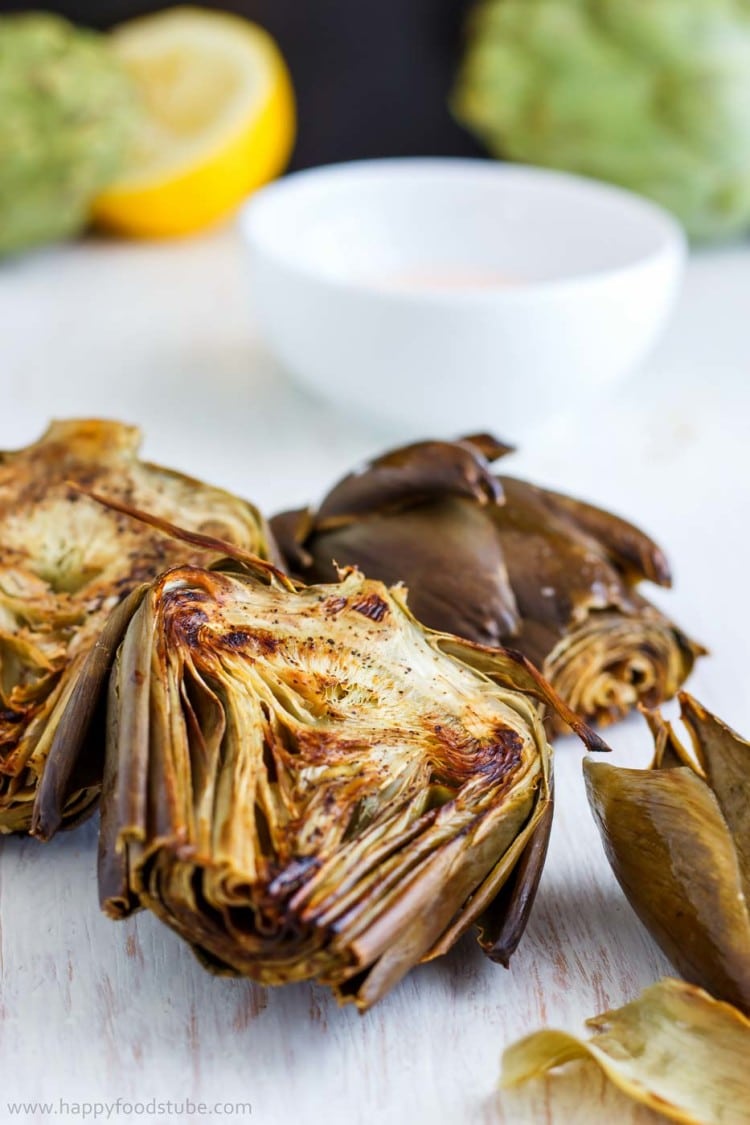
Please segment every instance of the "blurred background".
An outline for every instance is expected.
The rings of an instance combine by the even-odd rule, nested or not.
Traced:
[[[0,0],[0,288],[7,304],[24,301],[18,286],[44,284],[43,276],[83,277],[91,306],[105,309],[87,329],[87,348],[111,306],[102,297],[107,272],[120,287],[131,268],[147,294],[128,308],[130,324],[169,297],[174,315],[185,315],[189,282],[200,301],[220,273],[247,317],[246,335],[288,375],[335,407],[407,429],[470,429],[489,423],[524,436],[542,417],[577,408],[642,365],[661,335],[678,297],[688,249],[742,245],[750,228],[750,9],[744,0],[418,0],[225,0],[189,6],[134,0],[52,0],[41,13],[33,0]],[[165,328],[153,332],[153,380],[165,380],[154,350],[164,346]],[[260,367],[245,343],[243,379],[253,379]],[[226,347],[226,331],[214,320],[210,348]],[[333,164],[345,167],[296,178],[286,174]],[[449,158],[431,170],[408,161],[420,157]],[[395,158],[386,170],[357,163],[380,157]],[[240,273],[251,277],[252,296],[240,289]],[[14,331],[17,352],[32,346]],[[213,254],[218,264],[207,277],[204,263]],[[148,268],[166,280],[146,282]],[[70,297],[69,318],[82,306]]]
[[[111,54],[133,80],[131,118],[146,110],[134,149],[125,136],[115,144],[116,115],[110,116],[110,170],[97,169],[107,188],[154,164],[143,159],[143,148],[165,148],[184,127],[189,111],[195,140],[207,124],[221,125],[221,82],[208,66],[213,48],[201,49],[200,34],[213,35],[211,18],[232,12],[270,38],[283,81],[293,90],[294,118],[265,129],[278,139],[278,152],[243,185],[241,174],[223,206],[173,231],[161,219],[135,234],[184,233],[236,208],[241,185],[246,193],[280,172],[363,158],[413,156],[485,156],[554,168],[608,181],[650,197],[677,215],[695,244],[733,239],[750,229],[750,12],[742,0],[605,0],[381,0],[376,5],[344,0],[209,0],[198,9],[200,31],[186,29],[182,16],[173,27],[141,26],[142,18],[183,6],[137,0],[51,0],[43,8],[69,21],[67,29],[2,20],[0,39],[0,255],[11,243],[3,233],[14,191],[31,182],[35,137],[46,122],[58,161],[46,173],[62,178],[73,146],[90,155],[76,135],[65,152],[61,129],[96,113],[95,82],[80,57]],[[0,15],[36,12],[35,0],[2,0]],[[242,24],[224,28],[226,60],[243,33]],[[116,222],[95,207],[89,213],[101,225],[119,228]],[[65,180],[69,190],[80,190],[81,173]],[[244,68],[247,78],[259,72],[251,59]],[[121,24],[126,36],[107,34]],[[98,40],[83,28],[103,31]],[[89,205],[99,197],[91,185]],[[104,83],[111,96],[115,78]]]
[[[266,28],[277,41],[291,71],[297,97],[299,131],[291,162],[292,168],[367,157],[409,155],[477,155],[482,149],[455,121],[448,110],[448,94],[458,65],[463,23],[469,0],[380,0],[375,4],[350,0],[231,0],[201,6],[239,13]],[[132,0],[53,0],[42,7],[101,30],[136,16],[173,6]],[[0,2],[1,11],[36,10],[38,2]]]

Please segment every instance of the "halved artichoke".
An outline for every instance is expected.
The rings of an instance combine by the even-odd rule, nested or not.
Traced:
[[[487,645],[512,644],[532,660],[575,711],[602,724],[617,720],[640,702],[653,706],[675,694],[703,650],[636,591],[637,584],[644,578],[667,587],[672,580],[666,559],[654,542],[632,525],[596,507],[510,477],[494,477],[489,463],[512,450],[488,435],[476,435],[457,442],[427,441],[388,452],[337,483],[317,509],[285,512],[270,521],[291,572],[308,581],[329,581],[338,565],[356,565],[388,584],[403,580],[410,589],[410,608],[423,623]]]
[[[657,714],[648,716],[657,749],[649,770],[632,770],[589,761],[583,763],[589,800],[612,868],[627,898],[658,944],[684,977],[750,1014],[750,745],[686,693],[681,695],[682,718],[689,732],[697,761],[683,748],[672,727]]]
[[[49,836],[61,823],[74,824],[93,809],[100,789],[102,758],[85,741],[97,687],[138,595],[137,588],[176,562],[209,564],[221,554],[185,544],[83,496],[76,486],[84,486],[179,520],[189,528],[216,535],[267,557],[270,550],[267,529],[255,508],[223,491],[137,459],[139,431],[116,422],[78,421],[55,422],[39,442],[18,451],[0,453],[0,832],[28,831],[36,802],[35,826],[40,835]],[[89,662],[86,681],[79,678],[93,647],[96,659]],[[108,620],[114,608],[125,601],[125,608]]]
[[[332,986],[338,997],[367,1009],[416,963],[445,952],[473,922],[479,923],[481,943],[491,957],[506,963],[520,937],[543,864],[552,806],[550,751],[539,716],[538,699],[558,709],[593,749],[604,746],[558,699],[536,671],[518,654],[487,649],[422,628],[406,608],[405,593],[350,572],[331,585],[298,587],[272,568],[246,560],[211,570],[176,567],[149,588],[127,629],[111,676],[100,848],[100,893],[104,911],[117,918],[145,905],[190,942],[206,965],[216,971],[244,974],[269,985],[315,978]]]

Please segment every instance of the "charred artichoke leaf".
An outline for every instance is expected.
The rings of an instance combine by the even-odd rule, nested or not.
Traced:
[[[45,792],[36,817],[37,833],[48,838],[61,823],[70,825],[92,810],[99,794],[104,743],[93,728],[99,727],[87,688],[77,683],[82,675],[93,688],[104,680],[118,626],[102,637],[110,613],[138,587],[172,565],[183,561],[207,565],[220,556],[167,536],[81,495],[80,485],[179,520],[191,529],[213,534],[267,557],[271,550],[268,530],[256,509],[228,493],[138,459],[139,433],[134,427],[95,419],[55,422],[39,441],[21,450],[0,453],[0,832],[28,831],[41,785]]]
[[[104,910],[115,918],[145,905],[190,942],[209,966],[275,984],[312,978],[331,985],[340,998],[368,1008],[418,961],[442,951],[489,908],[545,817],[550,799],[550,751],[539,716],[538,700],[557,701],[537,672],[517,655],[482,648],[423,629],[407,610],[404,594],[350,572],[335,584],[299,588],[272,569],[248,565],[242,570],[176,568],[153,583],[125,634],[110,682],[108,746],[100,846],[100,893]],[[604,745],[582,725],[579,730],[593,749]]]
[[[318,509],[316,521],[321,528],[328,529],[365,513],[404,506],[411,507],[431,497],[456,496],[472,499],[483,505],[501,500],[502,490],[498,480],[492,475],[490,463],[512,449],[488,435],[477,435],[458,442],[434,441],[420,442],[385,453],[347,476],[328,493]]]
[[[560,1030],[541,1030],[508,1047],[503,1055],[502,1084],[507,1087],[517,1085],[572,1061],[589,1059],[597,1064],[609,1080],[630,1098],[675,1121],[697,1125],[745,1125],[750,1101],[750,1022],[733,1007],[684,982],[667,978],[645,989],[635,1001],[586,1021],[595,1033],[588,1041]]]
[[[650,770],[631,770],[589,760],[583,763],[588,797],[610,864],[628,900],[658,944],[685,978],[750,1013],[750,915],[741,847],[747,848],[746,823],[737,798],[748,782],[739,772],[747,744],[687,696],[682,697],[683,717],[701,749],[709,745],[714,777],[722,778],[721,796],[711,788],[712,774],[702,775],[668,724],[654,718],[651,725],[657,740],[657,754]]]
[[[479,920],[479,944],[490,959],[508,968],[511,956],[516,950],[527,924],[539,885],[549,845],[554,809],[553,786],[551,781],[549,798],[509,878],[502,887],[499,893],[490,903]]]
[[[521,940],[533,906],[541,877],[548,848],[554,808],[552,782],[550,777],[549,791],[534,823],[530,825],[529,831],[520,835],[515,845],[472,899],[473,915],[477,919],[478,943],[489,959],[508,968],[511,958]],[[462,924],[452,926],[424,959],[431,959],[448,951],[466,927]]]
[[[523,495],[527,508],[536,507],[546,514],[548,524],[562,530],[574,528],[577,533],[588,538],[593,549],[599,552],[604,549],[611,563],[636,581],[649,580],[660,586],[670,586],[672,582],[671,570],[664,552],[649,536],[629,522],[601,508],[558,492],[502,475],[500,483]]]
[[[98,797],[101,786],[102,754],[81,754],[93,725],[102,722],[100,710],[103,689],[109,676],[117,649],[133,614],[147,590],[147,585],[143,584],[134,590],[114,609],[82,664],[51,740],[47,761],[37,788],[33,809],[31,830],[33,835],[45,841],[51,837],[65,817],[66,827],[72,827],[87,816]]]
[[[392,451],[344,478],[325,498],[317,511],[282,512],[270,522],[288,567],[304,581],[334,581],[338,567],[354,566],[389,585],[403,582],[408,586],[411,611],[428,626],[482,643],[498,645],[517,633],[520,622],[502,548],[487,509],[502,501],[502,489],[490,469],[488,459],[505,453],[510,448],[483,434],[457,442],[422,442]]]
[[[303,569],[302,576],[326,582],[335,578],[338,567],[355,566],[391,586],[404,581],[409,591],[409,604],[418,619],[428,624],[440,621],[442,630],[484,643],[498,645],[518,629],[519,619],[514,594],[509,582],[502,547],[482,508],[469,501],[449,496],[438,504],[413,508],[407,513],[373,515],[365,521],[352,522],[329,533],[316,534],[314,544],[306,548],[316,557],[312,568]]]
[[[704,651],[634,589],[636,582],[647,578],[665,585],[671,580],[662,550],[632,524],[594,507],[503,475],[504,505],[492,510],[522,624],[515,642],[540,668],[574,710],[603,724],[619,719],[641,702],[651,707],[673,696],[688,676],[698,655]]]
[[[409,588],[411,610],[427,625],[484,644],[513,644],[540,668],[574,710],[601,723],[616,721],[639,703],[654,706],[676,694],[703,650],[634,589],[642,579],[669,586],[672,577],[664,554],[655,542],[632,524],[597,507],[505,475],[493,478],[489,462],[511,450],[488,435],[474,435],[457,442],[421,442],[383,455],[336,484],[317,510],[283,512],[271,522],[290,570],[306,581],[330,581],[336,576],[335,564],[357,567],[390,585],[402,580]]]

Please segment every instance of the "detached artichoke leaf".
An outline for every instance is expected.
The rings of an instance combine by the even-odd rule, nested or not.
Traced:
[[[743,882],[746,901],[750,905],[750,744],[690,696],[684,692],[680,697],[683,721],[690,732],[694,750],[708,782],[716,797],[734,843]]]
[[[678,738],[671,723],[665,720],[660,711],[651,711],[643,706],[640,710],[648,725],[655,744],[654,756],[650,766],[651,770],[678,768],[683,766],[687,767],[705,780],[705,775],[696,761],[687,751]]]
[[[596,1034],[586,1041],[564,1031],[542,1030],[510,1046],[503,1054],[502,1083],[507,1088],[541,1076],[550,1070],[576,1060],[589,1059],[597,1064],[610,1081],[629,1097],[668,1118],[691,1125],[746,1125],[750,1100],[750,1022],[741,1013],[689,984],[667,978],[645,989],[635,1001],[586,1021]]]
[[[423,442],[386,453],[336,484],[317,510],[283,512],[271,521],[289,570],[305,581],[331,581],[338,566],[358,566],[368,575],[390,584],[405,582],[414,614],[427,625],[487,645],[511,644],[534,662],[574,710],[600,723],[613,722],[641,702],[653,707],[677,692],[703,650],[635,590],[642,579],[668,586],[672,578],[664,554],[650,538],[631,524],[596,507],[508,476],[492,477],[489,461],[511,450],[488,435],[476,435],[457,442]]]
[[[33,830],[46,839],[61,825],[71,826],[93,810],[98,798],[104,754],[103,719],[94,709],[122,628],[133,612],[127,597],[171,565],[181,562],[209,565],[225,552],[180,541],[82,494],[84,488],[180,521],[194,531],[266,556],[272,552],[269,532],[257,510],[242,500],[183,475],[137,459],[140,436],[134,427],[94,419],[55,422],[40,440],[24,449],[0,454],[0,832]],[[108,627],[109,615],[124,603],[125,607]]]
[[[750,845],[744,796],[747,792],[748,745],[688,696],[681,696],[683,717],[705,768],[705,776],[676,737],[672,728],[657,717],[650,719],[658,748],[651,770],[631,770],[589,760],[583,763],[588,796],[611,866],[627,898],[658,944],[684,977],[750,1013],[750,919],[746,859]]]
[[[104,910],[117,918],[145,905],[195,947],[203,963],[219,971],[245,974],[269,985],[310,978],[330,985],[340,998],[368,1008],[419,961],[443,951],[490,909],[547,818],[551,796],[551,755],[539,714],[539,700],[558,702],[539,674],[518,655],[486,649],[426,630],[409,614],[403,594],[349,571],[339,583],[300,588],[269,566],[255,565],[230,548],[241,564],[214,569],[176,568],[155,581],[135,613],[119,651],[110,683],[108,743],[100,847],[100,893]],[[525,917],[538,877],[539,857],[514,887],[517,917]],[[593,749],[604,744],[582,724],[579,731]]]

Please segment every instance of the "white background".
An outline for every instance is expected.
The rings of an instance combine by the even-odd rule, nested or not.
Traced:
[[[475,1122],[645,1122],[657,1119],[608,1089],[597,1072],[584,1069],[507,1096],[495,1091],[502,1045],[544,1023],[578,1030],[584,1017],[622,1003],[669,968],[639,924],[611,877],[583,796],[578,743],[563,739],[557,752],[557,814],[549,861],[529,928],[509,972],[486,962],[470,938],[443,960],[416,970],[366,1017],[336,1006],[324,990],[307,985],[272,990],[207,976],[181,941],[148,915],[114,925],[97,911],[94,823],[45,847],[26,839],[0,842],[0,1122],[8,1119],[5,1101],[122,1099],[253,1103],[252,1121],[267,1125],[297,1122],[465,1125]],[[386,446],[394,436],[340,416],[294,390],[263,353],[254,333],[239,244],[230,230],[168,247],[89,244],[46,252],[0,268],[0,449],[25,444],[39,435],[51,416],[107,415],[143,425],[146,455],[247,495],[268,511],[314,498],[353,462]],[[606,504],[654,533],[673,559],[677,588],[653,596],[714,652],[692,677],[692,692],[740,730],[750,734],[750,507],[750,250],[737,248],[694,258],[671,330],[646,368],[605,399],[533,433],[508,470]],[[644,723],[633,718],[609,732],[618,760],[645,765],[651,752]],[[506,439],[500,395],[497,415],[486,423]],[[167,1116],[133,1115],[110,1120],[191,1120]],[[404,424],[408,436],[424,437],[418,418]]]

